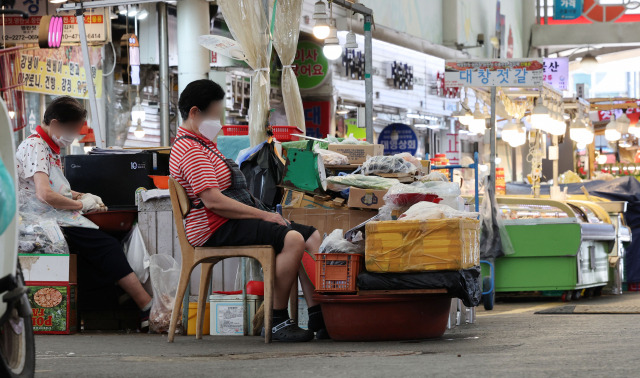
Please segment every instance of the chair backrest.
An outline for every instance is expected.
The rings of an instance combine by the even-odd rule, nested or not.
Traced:
[[[185,256],[185,252],[188,248],[192,248],[187,239],[184,223],[184,219],[190,210],[190,201],[184,188],[176,181],[170,177],[169,180],[169,186],[171,202],[176,229],[183,253],[183,259]]]

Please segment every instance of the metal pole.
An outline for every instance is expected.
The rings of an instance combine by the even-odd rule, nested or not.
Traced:
[[[544,3],[544,24],[547,25],[548,25],[548,7],[547,0],[544,0],[543,5]]]
[[[83,64],[85,71],[85,77],[89,94],[89,100],[91,116],[91,127],[96,131],[95,138],[97,147],[101,148],[105,147],[102,131],[99,120],[94,83],[91,68],[90,60],[85,27],[83,9],[76,9],[76,16],[81,42],[81,46],[83,58]]]
[[[474,200],[475,207],[475,211],[478,212],[479,210],[479,181],[478,183],[479,178],[478,177],[479,163],[477,147],[477,142],[476,144],[476,150],[474,153],[474,174],[475,182],[474,186],[475,192],[475,202]]]
[[[170,135],[169,114],[170,110],[169,103],[169,67],[168,44],[168,23],[167,6],[165,2],[160,2],[157,6],[159,17],[159,84],[160,106],[160,120],[161,140],[162,146],[170,146]]]
[[[495,123],[496,119],[496,86],[491,87],[491,107],[490,130],[490,177],[489,184],[493,190],[489,191],[495,195],[496,163],[495,165],[496,152],[496,127]]]
[[[553,185],[554,187],[558,187],[558,172],[559,156],[555,156],[557,157],[552,161],[553,171]],[[559,155],[558,140],[558,136],[554,135],[552,137],[552,147],[553,145],[555,149],[556,147],[556,151]]]
[[[373,144],[374,129],[373,128],[373,93],[372,70],[372,33],[371,29],[372,25],[372,15],[364,15],[364,22],[365,52],[365,90],[366,94],[365,111],[366,141]]]

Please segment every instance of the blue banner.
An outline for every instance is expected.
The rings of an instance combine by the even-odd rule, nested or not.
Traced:
[[[554,8],[553,19],[558,20],[572,20],[577,18],[581,16],[583,11],[583,0],[554,0]]]

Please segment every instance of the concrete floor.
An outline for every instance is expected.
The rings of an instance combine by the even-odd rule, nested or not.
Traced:
[[[319,341],[303,344],[266,344],[258,337],[207,337],[197,341],[193,336],[177,337],[175,344],[168,344],[166,336],[133,334],[83,334],[68,336],[37,336],[37,377],[44,377],[284,377],[380,377],[467,376],[491,377],[592,376],[623,377],[640,376],[640,361],[637,357],[640,315],[534,315],[535,311],[564,304],[560,302],[519,302],[497,303],[495,311],[487,312],[479,309],[476,324],[458,327],[447,332],[442,339],[425,341],[364,343]],[[640,294],[626,294],[621,297],[606,297],[579,300],[580,304],[640,303]]]

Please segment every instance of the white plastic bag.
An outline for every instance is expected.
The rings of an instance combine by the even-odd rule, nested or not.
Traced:
[[[344,234],[342,229],[336,229],[324,239],[319,249],[319,253],[343,253],[360,254],[364,254],[364,249],[362,245],[353,243],[348,241],[344,238]]]
[[[158,333],[168,332],[173,308],[180,276],[180,266],[171,256],[155,254],[150,257],[150,266],[149,270],[154,294],[150,313],[149,322],[151,332]],[[181,316],[179,316],[176,332],[181,328]],[[176,299],[182,301],[182,297]]]
[[[317,144],[314,148],[314,152],[318,154],[321,158],[325,166],[330,165],[348,165],[349,161],[348,157],[344,155],[337,152],[321,149]]]
[[[127,258],[129,264],[135,273],[139,281],[143,284],[148,280],[149,276],[150,257],[141,234],[138,224],[136,224],[132,230],[129,238],[125,245],[125,251]]]
[[[465,218],[476,219],[479,215],[479,213],[473,212],[465,212],[456,210],[446,205],[442,205],[430,202],[423,201],[414,205],[398,218],[399,221],[408,220],[422,220],[435,219],[458,218]]]
[[[407,173],[412,174],[416,172],[417,170],[416,166],[402,157],[397,156],[377,156],[369,157],[362,166],[363,174],[368,175],[378,173]]]

